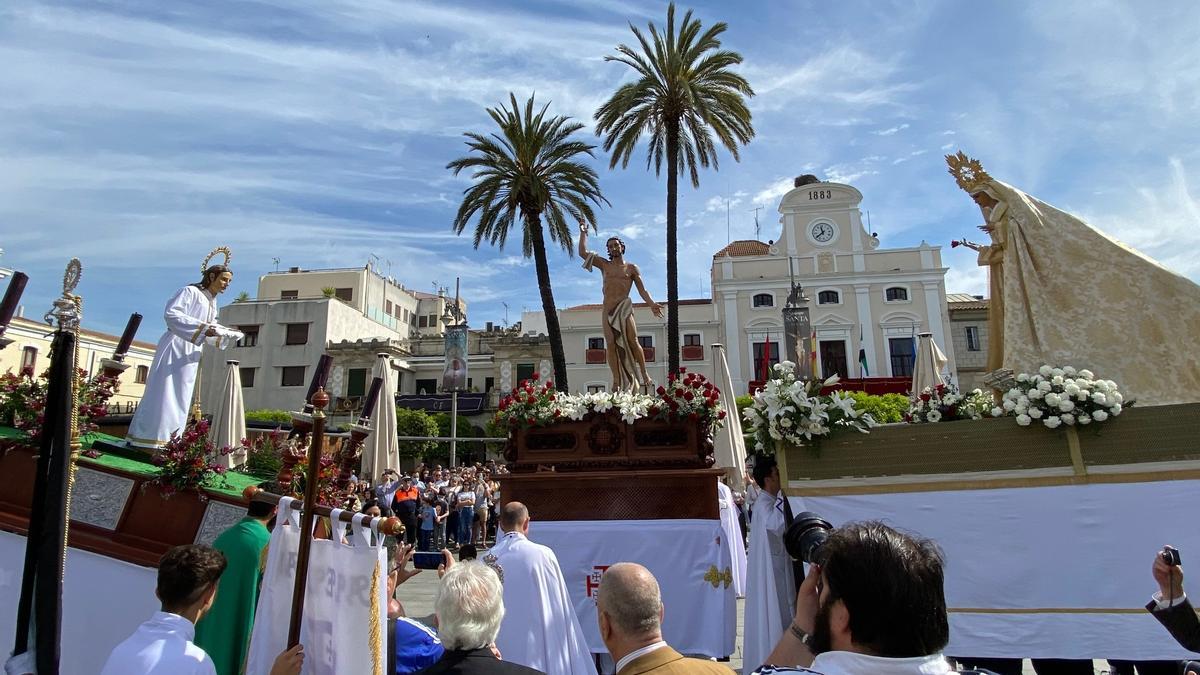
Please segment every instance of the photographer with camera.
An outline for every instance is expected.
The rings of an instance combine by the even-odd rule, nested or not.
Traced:
[[[1166,546],[1156,555],[1152,568],[1152,575],[1160,588],[1146,607],[1159,622],[1163,624],[1180,645],[1191,651],[1200,651],[1200,622],[1183,589],[1183,572],[1180,562],[1179,552],[1171,546]],[[1200,674],[1200,669],[1192,666],[1193,662],[1189,662],[1188,671]]]
[[[941,652],[950,637],[944,590],[943,556],[933,541],[902,533],[878,521],[848,524],[836,530],[814,513],[800,513],[784,538],[789,554],[812,564],[798,592],[794,619],[774,649],[756,675],[779,673],[818,673],[822,675],[873,673],[928,675],[955,672]]]

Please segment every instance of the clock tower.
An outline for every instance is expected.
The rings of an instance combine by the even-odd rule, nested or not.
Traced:
[[[808,174],[796,179],[796,187],[784,196],[778,208],[781,214],[782,234],[776,247],[780,254],[789,257],[815,258],[818,263],[813,267],[820,270],[819,260],[832,257],[819,255],[826,252],[838,257],[848,254],[856,258],[878,247],[878,240],[863,227],[859,205],[864,197],[853,186],[821,181]],[[857,258],[852,266],[861,270],[862,260]]]

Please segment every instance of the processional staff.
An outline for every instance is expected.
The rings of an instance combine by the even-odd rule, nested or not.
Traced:
[[[66,269],[63,281],[63,294],[45,316],[46,323],[57,324],[51,349],[51,359],[43,422],[41,427],[20,594],[18,604],[13,656],[5,665],[5,672],[56,675],[60,666],[62,594],[75,455],[78,449],[77,403],[78,395],[76,374],[78,331],[81,315],[82,299],[73,293],[81,274],[80,261],[72,259]]]
[[[319,385],[311,399],[311,436],[306,459],[306,477],[302,505],[292,506],[302,510],[300,539],[287,644],[289,649],[299,643],[307,581],[314,520],[316,516],[331,517],[333,509],[317,503],[320,465],[324,447],[326,416],[324,411],[331,398]],[[365,436],[364,418],[360,418],[360,424],[352,425],[351,444],[340,453],[338,459],[342,467],[337,483],[342,490],[348,487],[351,469]],[[397,517],[368,519],[363,523],[368,526],[376,525],[378,531],[384,535],[401,536],[406,529]],[[294,465],[298,459],[295,454],[284,452],[284,464],[279,475],[280,490],[291,483]],[[250,485],[243,493],[244,499],[277,503],[282,497]],[[351,522],[356,514],[342,511],[339,521]]]

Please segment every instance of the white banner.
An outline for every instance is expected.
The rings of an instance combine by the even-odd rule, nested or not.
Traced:
[[[592,653],[608,653],[599,635],[594,593],[604,569],[618,562],[636,562],[653,572],[661,588],[665,610],[663,632],[665,640],[680,653],[722,657],[733,654],[736,629],[736,600],[733,586],[729,549],[718,520],[648,520],[644,521],[533,521],[530,530],[530,540],[550,547],[556,554],[579,620]]]
[[[1168,542],[1181,550],[1184,566],[1200,570],[1200,531],[1194,521],[1200,480],[1154,482],[813,497],[792,498],[793,509],[815,511],[836,526],[849,521],[876,519],[935,540],[945,552],[946,597],[950,612],[951,641],[945,653],[956,656],[1115,659],[1144,660],[1189,658],[1158,621],[1143,608],[1158,588],[1150,573],[1154,555]],[[1200,573],[1185,578],[1185,587],[1193,597],[1200,597]]]
[[[386,555],[383,547],[370,545],[371,531],[362,527],[360,518],[356,516],[348,545],[339,541],[313,540],[311,547],[300,642],[306,648],[302,675],[337,675],[343,673],[383,674],[387,661],[386,587],[387,583]],[[276,527],[271,536],[246,667],[246,673],[268,673],[276,657],[286,646],[300,535],[297,513],[291,509],[291,500],[285,498],[280,504]]]

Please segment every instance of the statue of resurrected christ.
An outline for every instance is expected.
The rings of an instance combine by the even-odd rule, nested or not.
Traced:
[[[580,226],[578,253],[584,261],[583,267],[589,271],[597,267],[603,275],[603,298],[602,321],[607,359],[612,375],[612,391],[627,390],[637,391],[643,384],[649,391],[653,383],[646,370],[645,355],[639,342],[630,291],[635,284],[640,295],[656,317],[663,318],[662,306],[654,302],[645,288],[638,267],[624,259],[626,247],[623,241],[616,237],[609,238],[606,244],[608,260],[586,249],[587,232],[588,226]]]

